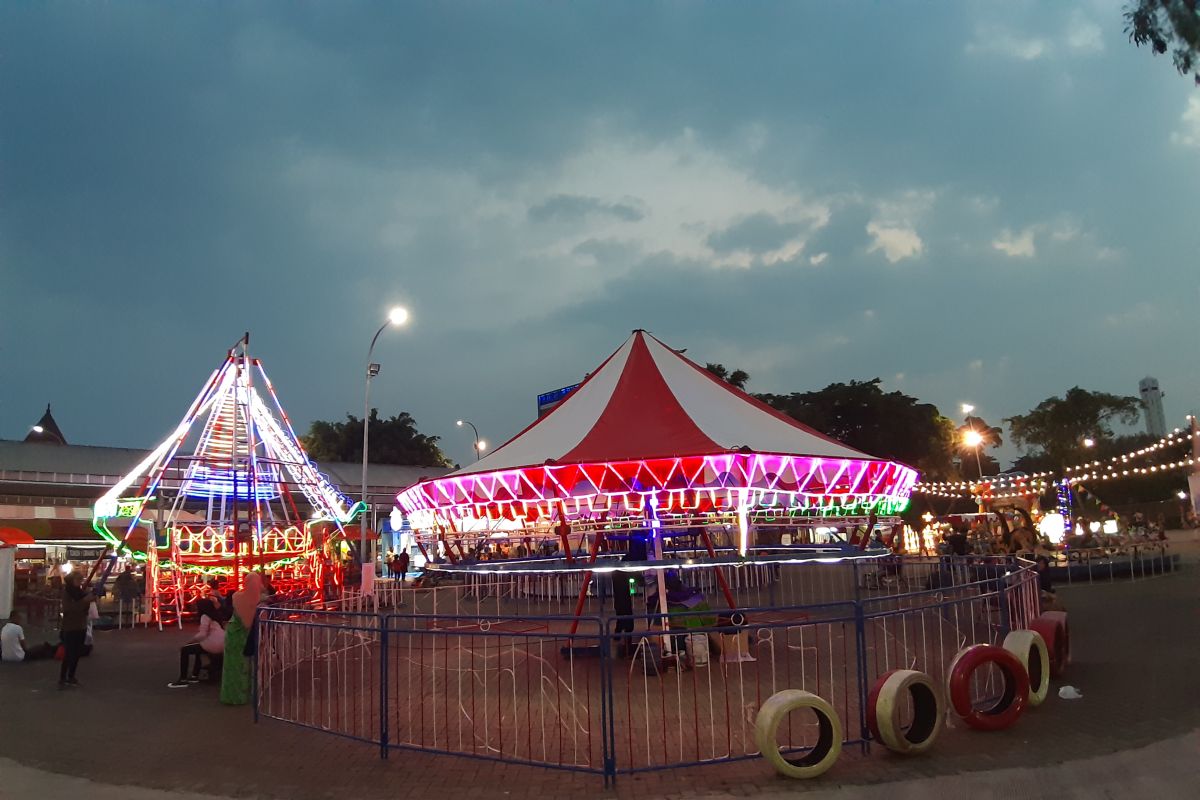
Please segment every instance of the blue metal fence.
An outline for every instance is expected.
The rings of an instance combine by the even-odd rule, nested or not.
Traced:
[[[844,744],[869,747],[865,702],[871,685],[881,674],[896,668],[921,669],[941,682],[950,659],[966,644],[1002,641],[1009,629],[1026,626],[1038,611],[1037,577],[1029,565],[1009,558],[967,559],[939,558],[846,563],[837,575],[810,574],[850,597],[832,602],[737,609],[719,608],[625,617],[510,614],[365,613],[263,608],[258,611],[259,650],[255,663],[255,714],[374,744],[383,757],[397,748],[598,774],[609,784],[620,774],[755,758],[754,721],[758,706],[778,690],[800,688],[829,700],[844,722]],[[790,719],[778,737],[784,750],[803,751],[815,743],[816,722]]]

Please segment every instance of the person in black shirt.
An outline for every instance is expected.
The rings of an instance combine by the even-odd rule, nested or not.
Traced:
[[[966,556],[969,552],[967,530],[966,526],[960,525],[944,538],[950,549],[950,554],[957,556]]]

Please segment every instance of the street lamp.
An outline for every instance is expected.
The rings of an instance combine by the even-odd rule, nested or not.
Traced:
[[[970,430],[964,433],[963,440],[964,444],[969,447],[974,448],[977,462],[978,478],[982,479],[982,468],[980,454],[980,446],[983,441],[983,436],[975,430],[970,415],[975,409],[974,405],[967,403],[962,403],[961,408],[962,412],[966,418],[967,424]]]
[[[41,435],[48,435],[53,437],[58,440],[61,444],[65,445],[67,444],[61,436],[52,431],[48,430],[43,425],[35,425],[31,427],[32,432]]]
[[[397,306],[389,310],[387,319],[375,333],[371,341],[368,351],[364,398],[362,471],[361,476],[361,499],[364,505],[360,521],[359,564],[367,564],[366,547],[367,513],[369,506],[367,497],[368,471],[369,418],[370,411],[369,395],[372,378],[379,373],[380,365],[371,361],[373,350],[380,335],[389,325],[399,327],[407,322],[409,315],[405,307]]]
[[[486,446],[486,441],[480,438],[476,426],[470,421],[459,419],[455,422],[458,427],[466,425],[472,429],[474,438],[473,443],[476,454],[476,460],[480,459]]]
[[[1095,446],[1095,440],[1090,437],[1085,437],[1082,441],[1083,447],[1087,448],[1091,448]]]

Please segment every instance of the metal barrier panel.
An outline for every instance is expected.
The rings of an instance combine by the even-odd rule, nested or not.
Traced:
[[[1008,557],[968,560],[943,560],[926,578],[930,588],[894,597],[866,598],[860,602],[864,629],[864,684],[867,690],[883,675],[895,669],[912,669],[927,673],[937,684],[945,687],[949,665],[961,648],[976,644],[1000,645],[1010,630],[1025,627],[1040,614],[1037,574],[1030,565]],[[997,696],[999,676],[992,670],[980,670],[973,681],[972,696],[980,701]]]
[[[649,629],[661,623],[658,615],[609,619],[614,653],[612,675],[613,738],[617,773],[627,773],[747,758],[759,755],[753,736],[758,709],[772,694],[785,689],[805,689],[830,701],[844,722],[848,741],[859,741],[858,643],[853,603],[796,608],[747,609],[735,615],[714,620],[712,612],[690,612],[670,615],[670,632]],[[816,717],[796,717],[780,730],[779,745],[790,752],[814,746],[818,730]],[[631,626],[642,630],[631,635],[620,632]]]
[[[256,660],[256,713],[265,716],[368,742],[380,742],[383,681],[381,673],[382,631],[379,618],[373,615],[340,613],[309,610],[262,608],[258,616],[258,652]]]
[[[392,615],[386,618],[386,717],[389,746],[603,774],[606,762],[606,664],[601,623],[597,618],[583,618],[573,634],[569,618]]]
[[[842,719],[845,743],[867,743],[865,702],[870,685],[882,674],[900,668],[921,670],[943,684],[953,656],[967,644],[1000,643],[1010,629],[1024,627],[1040,613],[1038,577],[1031,564],[1009,557],[870,559],[818,565],[791,565],[744,573],[737,596],[805,599],[805,605],[770,605],[616,617],[451,612],[558,607],[557,587],[568,591],[569,583],[486,575],[466,586],[419,589],[393,583],[375,602],[405,609],[405,613],[384,614],[260,608],[255,710],[262,715],[377,744],[383,753],[400,748],[595,773],[605,776],[749,758],[758,755],[753,730],[760,705],[776,691],[802,688],[830,702]],[[783,750],[802,751],[816,743],[817,721],[797,713],[781,729],[778,742]],[[995,673],[980,669],[971,691],[980,702],[999,691]],[[840,602],[812,602],[841,594]]]

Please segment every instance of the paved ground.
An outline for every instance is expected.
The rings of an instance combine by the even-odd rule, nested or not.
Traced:
[[[394,753],[385,763],[373,747],[273,722],[252,724],[249,709],[220,707],[212,686],[175,691],[164,688],[176,668],[179,633],[99,632],[96,654],[81,664],[82,690],[59,693],[54,687],[54,664],[32,664],[0,669],[0,799],[87,795],[91,800],[193,798],[185,792],[231,797],[346,798],[544,798],[601,794],[599,778],[422,754]],[[901,759],[876,751],[869,756],[848,753],[823,779],[799,784],[778,779],[759,761],[622,778],[614,797],[715,797],[792,794],[896,799],[952,795],[1044,797],[1104,796],[1157,797],[1193,796],[1200,781],[1200,689],[1200,599],[1200,542],[1188,534],[1180,544],[1189,563],[1182,573],[1161,578],[1070,587],[1061,592],[1071,613],[1075,659],[1067,680],[1085,694],[1081,701],[1050,700],[1009,731],[984,735],[952,727],[927,758]],[[128,785],[176,791],[144,791]]]

